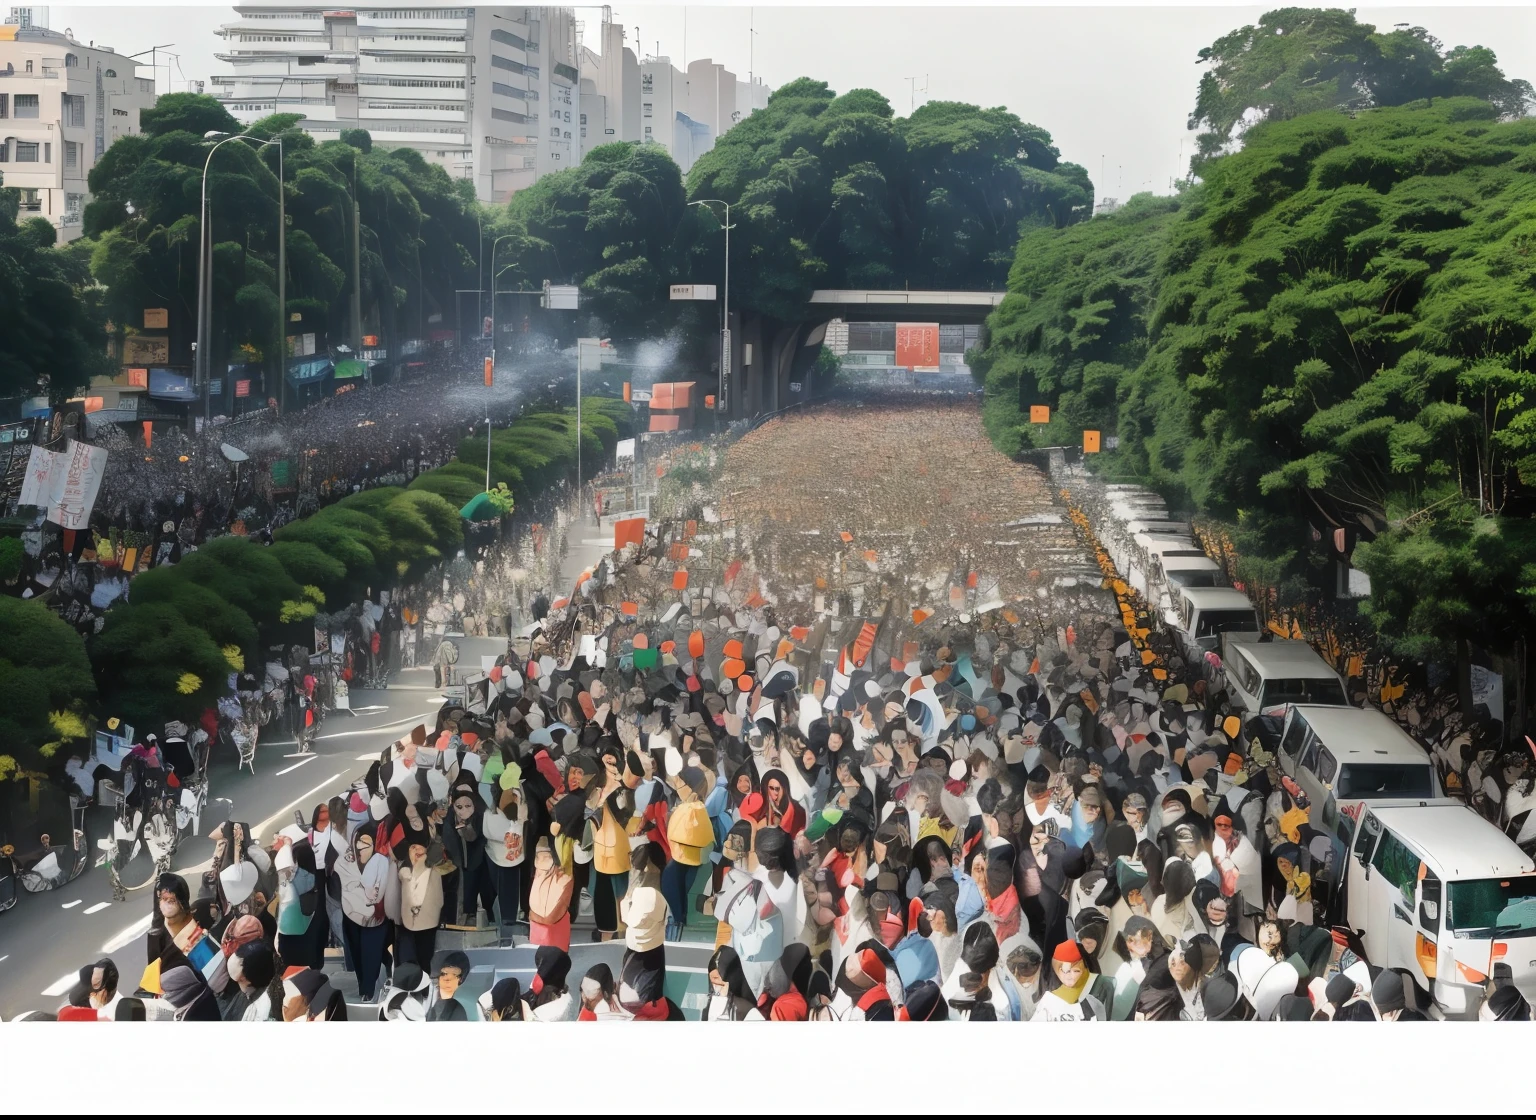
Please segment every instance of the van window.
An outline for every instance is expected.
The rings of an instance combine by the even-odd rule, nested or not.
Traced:
[[[1317,776],[1324,785],[1331,785],[1338,770],[1338,764],[1331,752],[1325,748],[1321,748],[1316,757],[1313,768]]]
[[[1316,678],[1274,678],[1266,682],[1262,702],[1266,708],[1289,703],[1296,704],[1346,706],[1348,702],[1343,689],[1338,680],[1332,677]]]
[[[1430,765],[1415,764],[1360,764],[1352,763],[1344,766],[1336,790],[1338,797],[1345,798],[1398,797],[1433,797]]]
[[[1228,668],[1238,685],[1246,692],[1253,695],[1257,695],[1259,681],[1257,672],[1254,668],[1241,653],[1237,653],[1229,661]]]
[[[1299,755],[1311,729],[1303,716],[1298,712],[1293,712],[1292,717],[1286,730],[1280,748],[1293,759],[1297,759]]]
[[[1186,587],[1203,587],[1207,588],[1221,586],[1218,582],[1218,571],[1194,569],[1192,570],[1176,570],[1165,573],[1168,581],[1177,586]]]
[[[1449,884],[1446,927],[1462,934],[1504,937],[1520,933],[1536,933],[1536,874],[1500,879],[1495,878],[1453,882]]]
[[[1230,632],[1257,632],[1259,628],[1257,617],[1254,611],[1238,609],[1239,610],[1205,610],[1200,613],[1195,638],[1209,637]]]
[[[1320,747],[1320,741],[1314,733],[1309,733],[1302,754],[1300,764],[1301,769],[1316,773],[1318,765],[1318,758]]]
[[[1413,907],[1418,868],[1421,861],[1407,846],[1389,831],[1384,834],[1371,862],[1371,867],[1400,890],[1406,907]]]
[[[1378,838],[1383,830],[1378,818],[1371,814],[1367,814],[1362,823],[1356,838],[1353,851],[1356,861],[1362,866],[1366,866],[1369,862]]]

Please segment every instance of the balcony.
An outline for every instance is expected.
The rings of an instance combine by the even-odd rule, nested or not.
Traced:
[[[442,110],[428,107],[392,107],[368,105],[359,106],[358,114],[359,120],[389,120],[451,125],[462,122],[464,115],[464,106],[445,106]]]
[[[467,9],[432,9],[428,8],[404,11],[370,10],[360,8],[356,10],[358,31],[383,29],[414,30],[446,30],[467,31],[468,19],[463,16],[456,17],[428,14],[437,11],[467,12]]]

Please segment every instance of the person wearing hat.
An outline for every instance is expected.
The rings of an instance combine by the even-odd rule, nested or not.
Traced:
[[[345,1021],[346,1017],[345,1003],[339,992],[335,990],[324,973],[314,968],[291,969],[283,981],[282,1017],[285,1022]]]
[[[213,994],[201,976],[185,965],[179,965],[163,973],[160,979],[165,1001],[175,1009],[172,1018],[178,1021],[194,1021],[215,1022],[220,1021],[219,1009]]]
[[[1085,961],[1080,947],[1075,940],[1065,940],[1055,946],[1050,965],[1057,984],[1042,996],[1030,1021],[1039,1022],[1104,1020],[1106,1016],[1104,1004],[1088,990],[1094,976]]]
[[[837,1018],[846,1021],[894,1021],[895,1013],[887,983],[888,967],[881,949],[876,949],[874,942],[867,942],[843,960],[838,973],[832,1008]]]

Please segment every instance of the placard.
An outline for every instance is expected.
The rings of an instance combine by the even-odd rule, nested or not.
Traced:
[[[144,321],[143,325],[145,329],[168,329],[168,310],[164,308],[145,308],[143,314]]]
[[[131,366],[141,366],[164,365],[169,363],[169,338],[138,335],[131,335],[124,340],[124,364]]]

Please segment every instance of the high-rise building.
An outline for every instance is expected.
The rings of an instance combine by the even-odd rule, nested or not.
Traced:
[[[345,11],[317,5],[253,5],[236,5],[236,19],[219,30],[228,47],[218,56],[228,69],[213,76],[214,94],[245,124],[276,112],[302,112],[301,127],[319,140],[338,139],[343,129],[366,129],[379,147],[411,147],[455,177],[471,180],[481,201],[503,201],[544,174],[579,162],[578,43],[573,9],[555,7],[429,7],[379,6]]]
[[[663,145],[686,171],[740,115],[766,104],[767,90],[760,79],[748,87],[722,66],[706,60],[689,65],[686,75],[666,62],[669,109],[659,116],[655,97],[646,111],[643,70],[657,80],[663,59],[641,63],[626,41],[625,26],[606,20],[599,29],[596,51],[581,45],[582,29],[572,8],[481,6],[455,8],[379,7],[351,9],[276,3],[236,5],[236,19],[219,30],[228,48],[218,56],[227,70],[212,77],[213,92],[243,124],[277,112],[302,113],[301,127],[321,141],[339,138],[343,129],[366,129],[378,147],[413,147],[455,177],[471,180],[481,201],[501,202],[546,174],[579,164],[586,152],[603,143],[652,141]]]
[[[89,198],[87,175],[111,144],[121,137],[140,132],[140,111],[156,104],[154,81],[136,76],[136,62],[105,46],[78,42],[69,35],[46,28],[46,8],[11,9],[14,20],[0,26],[0,170],[6,187],[20,190],[20,220],[42,216],[56,225],[61,243],[80,236],[82,215]]]

